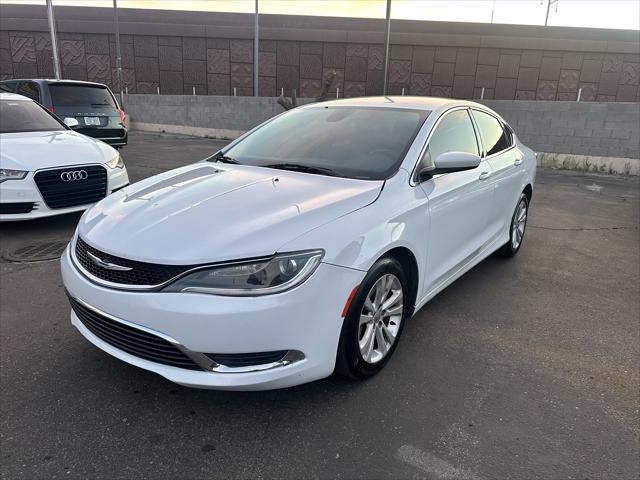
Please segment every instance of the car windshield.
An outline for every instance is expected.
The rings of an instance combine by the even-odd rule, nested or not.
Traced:
[[[224,162],[284,169],[319,174],[370,180],[383,180],[395,174],[414,138],[429,113],[428,111],[388,107],[318,106],[292,110],[268,123],[214,159]]]
[[[60,131],[66,129],[60,123],[45,111],[42,107],[31,101],[17,100],[19,101],[3,100],[0,103],[0,133],[34,132],[45,131]]]
[[[51,84],[49,86],[53,107],[75,106],[116,107],[113,97],[107,88],[103,86]]]

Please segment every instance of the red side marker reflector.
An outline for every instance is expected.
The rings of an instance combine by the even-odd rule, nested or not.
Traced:
[[[342,312],[342,318],[346,317],[349,308],[352,301],[356,294],[359,287],[359,285],[356,285],[351,292],[347,300]]]

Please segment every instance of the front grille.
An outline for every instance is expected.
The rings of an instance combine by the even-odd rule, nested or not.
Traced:
[[[280,361],[288,353],[287,349],[282,351],[258,352],[254,353],[238,354],[216,354],[206,353],[205,355],[213,360],[217,363],[229,367],[242,367],[267,364]]]
[[[141,262],[122,258],[105,253],[89,245],[78,236],[76,243],[75,255],[80,265],[92,275],[102,280],[118,284],[126,285],[149,286],[160,285],[195,266],[189,266],[167,265]],[[132,268],[128,271],[120,271],[107,269],[98,265],[89,257],[88,252],[106,262],[111,263],[121,266]]]
[[[15,203],[0,203],[0,214],[23,214],[31,212],[34,206],[34,202],[17,202]]]
[[[40,171],[35,174],[34,180],[47,206],[52,209],[57,209],[92,204],[105,197],[107,192],[107,173],[105,167],[95,165],[93,166],[82,166]],[[84,177],[86,171],[86,178],[65,181],[60,177],[66,173],[73,176],[72,172],[81,172],[74,175]]]
[[[94,138],[120,138],[124,137],[125,133],[124,129],[93,128],[80,128],[75,131]]]
[[[74,312],[82,323],[92,334],[114,347],[127,353],[146,360],[166,365],[185,369],[203,371],[198,365],[173,344],[158,336],[111,319],[88,308],[73,298],[69,297],[70,302]]]

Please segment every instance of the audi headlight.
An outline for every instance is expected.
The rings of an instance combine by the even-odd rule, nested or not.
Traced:
[[[118,168],[122,169],[124,167],[124,163],[120,154],[117,154],[114,158],[107,162],[106,163],[107,166],[113,169]]]
[[[184,276],[162,290],[166,292],[185,292],[204,293],[231,296],[253,296],[277,293],[290,289],[302,283],[313,273],[320,263],[325,251],[319,250],[308,251],[280,254],[268,259],[244,263],[231,264],[199,270]]]
[[[28,173],[27,171],[7,169],[0,169],[0,183],[1,183],[7,180],[17,180],[24,179]]]

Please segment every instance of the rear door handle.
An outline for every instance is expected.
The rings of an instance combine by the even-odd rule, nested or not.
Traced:
[[[514,165],[519,165],[523,163],[523,158],[519,158],[515,160]]]
[[[483,180],[489,178],[491,174],[491,172],[489,171],[483,171],[479,176],[479,180]]]

